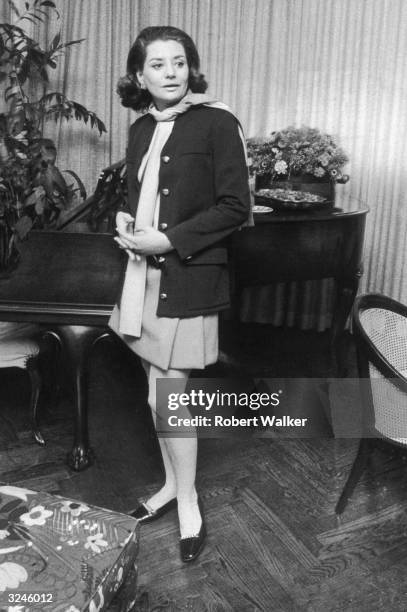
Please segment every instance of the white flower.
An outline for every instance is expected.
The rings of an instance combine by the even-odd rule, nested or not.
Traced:
[[[80,611],[76,606],[72,605],[64,612],[80,612]]]
[[[53,511],[47,510],[43,506],[39,505],[31,509],[30,512],[24,514],[20,516],[20,520],[29,526],[38,525],[45,525],[45,520],[53,515]]]
[[[287,164],[284,160],[280,160],[276,162],[274,166],[275,171],[279,174],[285,174],[287,171]]]
[[[320,177],[324,176],[325,172],[324,168],[320,167],[316,167],[318,168],[315,168],[314,173],[313,171],[314,176],[319,177]]]
[[[24,567],[16,563],[10,562],[5,562],[0,565],[0,592],[4,592],[7,588],[12,589],[16,589],[21,582],[26,582],[28,578],[28,574]]]
[[[105,547],[109,546],[107,541],[103,539],[103,534],[101,533],[97,533],[87,537],[87,543],[84,545],[86,549],[90,549],[94,552],[98,553],[102,552],[100,547]]]
[[[101,586],[99,586],[97,590],[96,595],[98,595],[100,599],[100,601],[99,605],[96,605],[93,600],[90,602],[89,607],[89,612],[98,612],[103,609],[104,604],[104,600],[103,591]]]
[[[31,490],[13,486],[7,486],[9,485],[6,486],[1,486],[0,489],[0,493],[14,497],[16,497],[26,502],[27,500],[27,495],[31,494],[36,496],[37,492]]]
[[[7,538],[10,534],[9,534],[8,530],[0,530],[0,540]]]
[[[74,501],[66,500],[62,502],[61,512],[66,513],[70,513],[74,517],[79,517],[82,513],[86,512],[91,509],[84,504]]]
[[[326,153],[324,153],[318,157],[318,161],[320,162],[322,166],[327,166],[329,163],[330,159],[328,154]]]

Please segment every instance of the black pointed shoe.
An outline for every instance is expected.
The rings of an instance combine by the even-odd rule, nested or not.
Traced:
[[[139,504],[135,510],[130,513],[130,516],[134,517],[140,522],[148,523],[153,521],[161,517],[171,510],[177,508],[177,500],[178,499],[174,498],[156,510],[152,509],[146,502]]]
[[[198,556],[204,547],[207,533],[205,524],[202,504],[200,499],[198,499],[198,504],[202,520],[202,523],[198,534],[180,539],[180,554],[182,562],[189,563],[195,560]]]

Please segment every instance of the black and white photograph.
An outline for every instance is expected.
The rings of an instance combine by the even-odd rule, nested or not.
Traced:
[[[0,612],[404,612],[407,608],[407,201],[407,3],[403,0],[0,0]]]

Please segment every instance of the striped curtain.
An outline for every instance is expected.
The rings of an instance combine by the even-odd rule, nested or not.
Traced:
[[[240,118],[247,136],[265,135],[289,125],[309,125],[335,135],[352,160],[347,169],[352,178],[347,185],[339,188],[369,204],[365,248],[365,273],[360,285],[363,291],[379,291],[407,303],[407,203],[405,199],[407,177],[405,148],[407,140],[407,1],[399,0],[56,0],[62,18],[39,28],[38,36],[48,39],[61,26],[64,40],[86,38],[80,46],[72,47],[53,75],[54,85],[100,115],[107,125],[108,134],[100,137],[81,124],[49,125],[49,136],[57,139],[60,167],[76,170],[92,190],[101,168],[124,157],[128,127],[135,115],[122,108],[114,91],[116,81],[125,71],[127,52],[140,29],[148,25],[169,24],[185,29],[196,42],[201,55],[202,68],[210,84],[209,91],[231,106]],[[321,289],[316,290],[297,288],[282,308],[276,306],[274,322],[295,322],[297,305],[302,302],[302,324],[323,329],[330,321],[328,306],[332,289]],[[286,293],[277,287],[275,294]],[[3,5],[0,14],[7,12]]]

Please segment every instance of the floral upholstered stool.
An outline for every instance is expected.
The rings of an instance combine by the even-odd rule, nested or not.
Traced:
[[[138,536],[137,521],[129,516],[56,496],[11,486],[0,486],[0,612],[94,612],[114,610],[119,612],[129,612],[135,603],[136,595]]]

